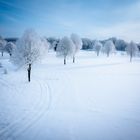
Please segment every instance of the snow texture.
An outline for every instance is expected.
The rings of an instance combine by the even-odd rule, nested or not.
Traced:
[[[111,55],[108,58],[100,53],[100,58],[92,51],[81,51],[77,54],[79,59],[76,64],[73,64],[69,58],[68,63],[65,67],[59,58],[55,57],[55,52],[50,51],[47,57],[44,58],[41,63],[37,65],[33,65],[32,76],[32,81],[28,84],[26,77],[26,72],[22,69],[17,70],[15,66],[9,62],[9,55],[5,53],[3,57],[1,55],[0,58],[2,67],[7,69],[8,73],[7,75],[0,73],[0,140],[140,140],[140,92],[139,88],[140,78],[140,58],[138,57],[133,58],[133,62],[130,64],[127,54],[124,52],[119,52],[115,55]],[[63,42],[65,42],[64,38]]]

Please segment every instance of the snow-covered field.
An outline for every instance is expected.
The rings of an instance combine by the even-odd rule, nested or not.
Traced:
[[[39,64],[32,66],[31,83],[27,83],[27,71],[24,69],[17,70],[9,61],[9,56],[0,57],[1,64],[7,69],[7,74],[2,74],[4,69],[0,68],[0,140],[140,140],[140,58],[134,58],[132,63],[129,62],[129,57],[120,53],[113,55],[108,58],[104,55],[97,57],[92,51],[82,51],[78,54],[75,65],[70,58],[68,61],[66,66],[63,65],[63,59],[56,57],[54,52],[49,52],[48,56]]]

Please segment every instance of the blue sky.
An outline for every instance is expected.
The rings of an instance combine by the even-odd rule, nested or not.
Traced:
[[[128,41],[132,40],[136,41],[140,41],[140,1],[138,0],[0,0],[0,34],[5,37],[17,37],[21,36],[24,30],[28,28],[35,28],[40,35],[49,36],[61,37],[67,35],[69,36],[72,33],[76,33],[83,37],[88,37],[94,39],[103,39],[114,36],[124,39]]]

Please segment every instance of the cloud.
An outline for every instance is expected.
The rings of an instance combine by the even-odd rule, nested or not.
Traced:
[[[115,25],[113,25],[109,27],[92,27],[92,31],[90,27],[89,30],[87,32],[86,36],[91,37],[89,38],[104,39],[111,37],[114,37],[121,38],[127,41],[129,41],[133,40],[137,42],[139,42],[140,40],[140,31],[139,33],[140,29],[140,22],[125,22],[127,23],[122,23]]]
[[[89,26],[85,27],[87,32],[83,34],[91,38],[101,39],[105,39],[111,37],[116,37],[121,38],[127,41],[129,41],[133,40],[137,42],[140,42],[140,15],[139,11],[140,7],[140,2],[136,2],[131,5],[119,8],[112,11],[112,15],[116,15],[112,18],[116,18],[115,21],[117,20],[117,22],[111,22],[107,24],[101,25],[96,24],[96,25],[90,23]],[[107,17],[106,20],[110,21]],[[102,23],[102,20],[101,21]]]
[[[98,39],[103,39],[114,36],[124,39],[128,41],[133,40],[138,42],[140,34],[139,32],[140,28],[140,15],[139,11],[140,7],[140,1],[134,1],[130,3],[128,2],[122,3],[118,0],[115,5],[112,0],[110,0],[106,3],[102,0],[98,3],[90,1],[90,2],[78,0],[70,0],[68,3],[66,0],[58,1],[57,0],[53,2],[43,0],[39,1],[26,1],[18,1],[16,4],[16,0],[13,2],[1,0],[0,4],[4,4],[12,9],[12,11],[1,11],[1,13],[7,14],[3,16],[8,21],[4,28],[7,28],[8,22],[11,27],[10,22],[15,23],[13,26],[17,27],[17,24],[21,28],[23,28],[18,30],[22,30],[26,27],[32,27],[36,28],[41,33],[48,36],[50,35],[57,36],[62,36],[71,34],[73,32],[77,33],[83,37],[89,37],[93,39],[97,38]],[[20,24],[17,23],[19,19]],[[15,31],[12,35],[14,36]]]

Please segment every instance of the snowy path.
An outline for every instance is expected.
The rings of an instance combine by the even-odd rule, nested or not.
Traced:
[[[12,72],[0,78],[0,87],[1,91],[0,102],[0,140],[50,140],[54,140],[58,139],[65,140],[115,140],[133,140],[140,140],[140,109],[139,111],[140,103],[139,104],[140,96],[139,92],[140,74],[140,60],[136,58],[132,64],[127,61],[127,57],[120,56],[108,58],[104,57],[98,58],[92,58],[93,53],[87,52],[81,52],[79,55],[79,60],[73,65],[69,59],[67,66],[63,66],[61,59],[55,58],[54,54],[50,54],[38,67],[34,67],[32,73],[32,79],[31,83],[26,82],[26,71]]]

